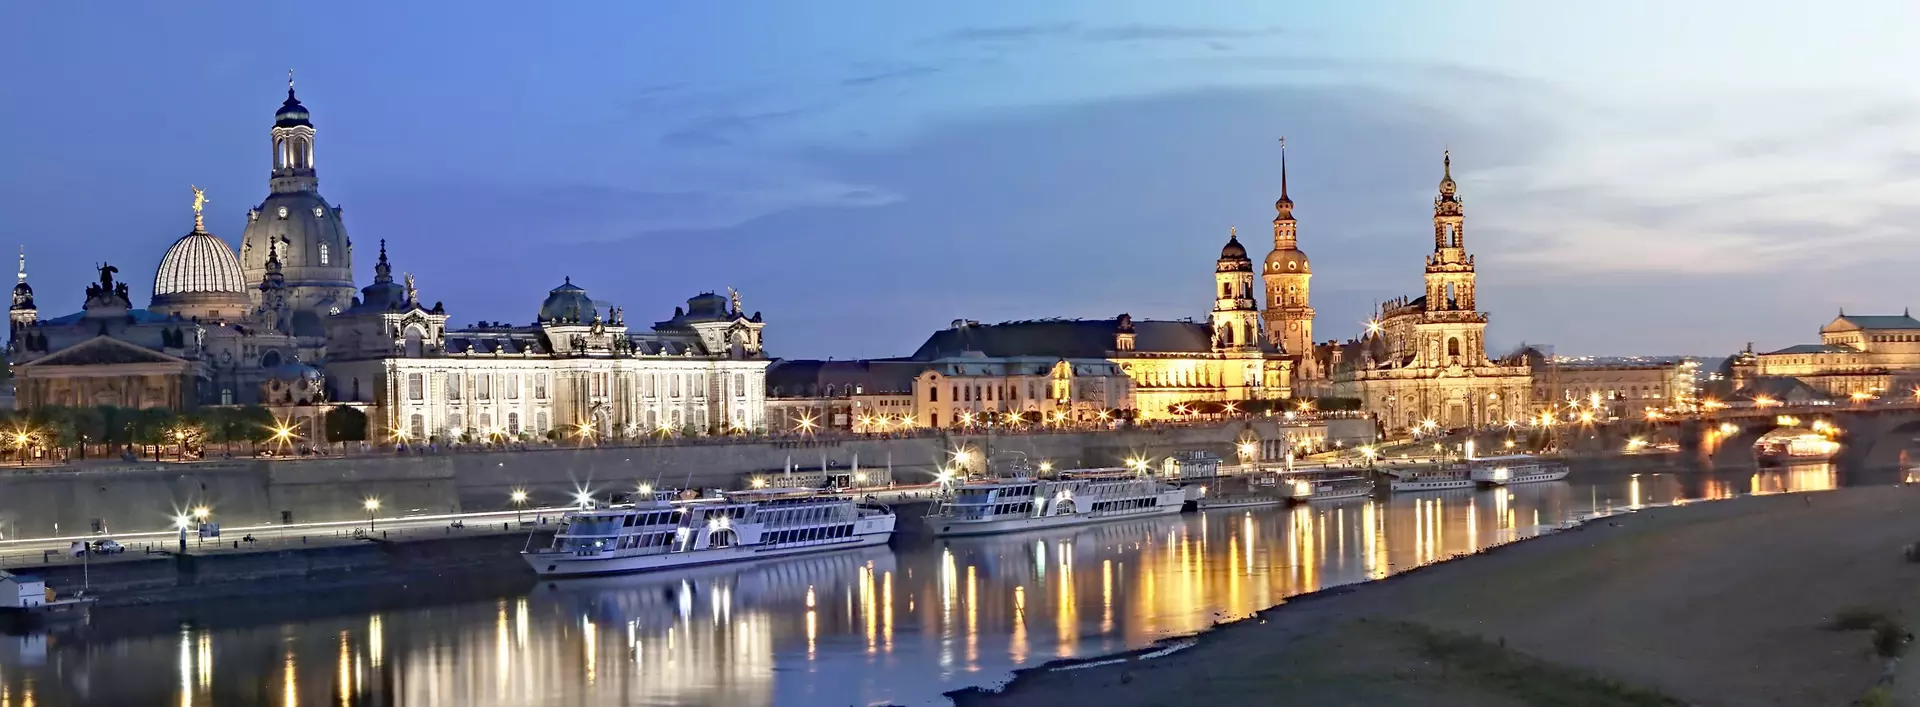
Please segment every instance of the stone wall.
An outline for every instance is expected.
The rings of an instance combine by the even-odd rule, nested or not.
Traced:
[[[532,506],[566,505],[579,487],[604,495],[646,483],[662,487],[739,487],[744,475],[781,469],[790,460],[796,466],[818,468],[822,462],[880,468],[891,463],[897,484],[927,483],[956,448],[992,449],[998,461],[1025,455],[1033,462],[1049,460],[1061,468],[1118,466],[1128,457],[1154,457],[1182,451],[1210,451],[1232,461],[1239,438],[1280,439],[1285,434],[1277,423],[1256,421],[1215,426],[1013,435],[960,435],[894,439],[555,449],[413,456],[374,456],[296,460],[239,460],[182,464],[143,464],[44,469],[0,469],[0,531],[8,540],[92,533],[97,523],[113,533],[167,530],[174,515],[204,504],[224,527],[365,519],[364,498],[380,498],[382,516],[511,509],[510,492],[525,488]]]

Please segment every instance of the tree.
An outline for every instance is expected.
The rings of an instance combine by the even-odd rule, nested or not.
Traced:
[[[247,405],[232,409],[232,418],[230,423],[237,440],[245,440],[252,445],[258,445],[273,438],[275,429],[280,423],[265,407],[257,405]]]
[[[162,408],[147,408],[136,410],[122,410],[126,420],[129,442],[143,446],[151,446],[156,461],[159,457],[159,445],[164,444],[176,421],[176,416],[172,411]]]
[[[367,415],[357,408],[346,406],[335,406],[325,413],[325,435],[328,442],[344,444],[349,442],[367,441],[369,421]]]

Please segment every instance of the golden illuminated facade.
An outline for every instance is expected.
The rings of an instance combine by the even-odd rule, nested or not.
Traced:
[[[1464,211],[1446,156],[1434,210],[1434,251],[1426,257],[1424,296],[1412,299],[1400,298],[1386,303],[1355,351],[1337,353],[1341,366],[1334,380],[1335,395],[1356,398],[1389,429],[1410,429],[1431,422],[1446,428],[1494,425],[1525,415],[1532,386],[1532,372],[1522,361],[1513,366],[1487,358],[1485,337],[1488,317],[1476,309],[1475,260],[1464,248]]]
[[[1734,359],[1731,376],[1736,391],[1764,378],[1793,378],[1827,395],[1843,399],[1857,394],[1874,395],[1894,394],[1907,396],[1920,377],[1920,322],[1905,312],[1901,315],[1847,315],[1843,312],[1821,329],[1821,343],[1798,345],[1763,354],[1744,353]]]

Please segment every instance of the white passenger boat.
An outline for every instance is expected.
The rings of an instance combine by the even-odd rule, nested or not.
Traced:
[[[1529,483],[1557,481],[1565,479],[1570,471],[1564,464],[1528,455],[1510,455],[1473,459],[1468,462],[1473,480],[1483,486],[1490,487]]]
[[[1184,491],[1145,476],[1122,474],[1077,474],[1065,472],[1057,479],[1046,480],[1023,478],[977,481],[959,484],[926,520],[935,536],[987,535],[1081,525],[1127,518],[1177,514],[1184,504]]]
[[[1324,501],[1355,498],[1369,496],[1376,486],[1371,479],[1357,476],[1343,476],[1341,477],[1303,478],[1295,479],[1287,484],[1286,494],[1287,500],[1297,503]]]
[[[1460,464],[1445,464],[1412,468],[1382,470],[1389,476],[1389,489],[1395,493],[1472,488],[1475,482],[1467,466]]]
[[[521,553],[536,573],[545,576],[572,576],[646,571],[786,556],[885,544],[895,528],[896,516],[884,506],[860,504],[851,499],[802,489],[772,489],[726,493],[719,498],[684,501],[645,501],[625,506],[583,509],[568,512],[550,547]]]

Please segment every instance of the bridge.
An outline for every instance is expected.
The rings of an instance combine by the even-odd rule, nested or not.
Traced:
[[[1801,430],[1820,433],[1840,445],[1833,461],[1849,468],[1865,466],[1891,466],[1901,463],[1902,453],[1920,437],[1920,400],[1823,405],[1775,405],[1719,409],[1685,414],[1665,414],[1649,419],[1602,422],[1558,422],[1553,428],[1529,427],[1480,431],[1473,436],[1480,449],[1495,449],[1506,439],[1521,436],[1535,439],[1550,436],[1562,447],[1572,451],[1620,451],[1636,444],[1650,445],[1672,444],[1711,467],[1756,467],[1755,445],[1762,437],[1779,430]]]

